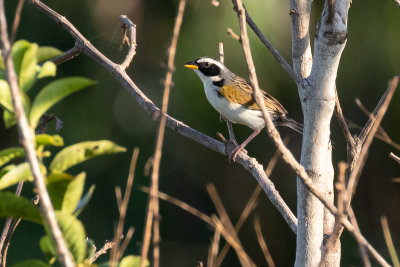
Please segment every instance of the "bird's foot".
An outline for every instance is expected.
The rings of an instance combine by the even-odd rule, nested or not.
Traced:
[[[249,153],[243,148],[245,147],[241,145],[237,145],[236,143],[236,146],[232,151],[229,157],[229,162],[234,161],[235,161],[236,157],[239,152],[242,152],[246,154]]]

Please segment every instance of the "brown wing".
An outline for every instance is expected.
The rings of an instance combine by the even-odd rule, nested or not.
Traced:
[[[224,85],[220,88],[220,93],[231,102],[240,104],[247,107],[247,108],[255,110],[259,110],[259,108],[252,96],[252,89],[248,82],[242,78],[236,76],[231,82]],[[285,108],[273,97],[264,91],[262,89],[261,91],[263,95],[265,105],[268,110],[282,114],[286,114],[287,112]]]

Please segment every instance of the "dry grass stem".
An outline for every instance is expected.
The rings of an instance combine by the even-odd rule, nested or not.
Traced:
[[[223,230],[219,229],[224,237],[232,247],[232,243],[228,241],[226,235],[228,235],[241,249],[240,253],[247,255],[244,257],[238,255],[242,265],[247,267],[246,262],[251,262],[250,258],[249,258],[244,250],[238,237],[237,232],[233,226],[226,210],[219,196],[215,187],[211,182],[205,186],[207,190],[220,218],[220,220],[224,228],[227,231],[224,235]],[[223,259],[220,254],[216,261],[216,266],[220,266]],[[215,220],[214,221],[215,224]]]
[[[159,191],[158,198],[159,198],[168,202],[188,212],[202,220],[208,224],[213,228],[215,228],[214,224],[209,216],[193,207],[182,201],[169,195]],[[142,186],[138,186],[137,189],[141,191],[149,194],[151,190],[147,187]]]
[[[371,264],[368,255],[366,247],[360,243],[358,243],[359,250],[361,255],[361,258],[363,262],[364,267],[371,267]],[[359,232],[360,232],[356,218],[353,210],[351,206],[350,206],[348,210],[348,215],[350,219],[350,221],[358,233]]]
[[[254,219],[253,223],[255,231],[259,245],[262,250],[267,263],[268,263],[268,266],[273,267],[275,267],[275,264],[271,255],[269,251],[265,240],[263,236],[260,224],[260,221],[258,216],[257,215]]]
[[[247,266],[251,267],[256,266],[244,250],[238,239],[227,229],[226,229],[224,224],[220,221],[216,215],[212,215],[212,219],[216,227],[216,230],[220,231],[225,240],[230,243],[230,244],[234,249],[240,261],[242,266]],[[220,266],[216,262],[216,266]]]
[[[218,255],[219,245],[221,233],[218,229],[215,229],[214,236],[209,250],[207,264],[208,267],[215,267],[216,260]]]
[[[127,210],[133,185],[135,171],[139,154],[139,148],[134,148],[133,154],[131,160],[130,167],[125,189],[124,196],[122,195],[120,187],[116,187],[116,197],[118,205],[119,219],[115,230],[114,239],[115,244],[112,249],[110,255],[110,266],[117,266],[119,261],[123,255],[123,254],[127,245],[128,244],[121,246],[121,236],[123,236],[124,226]],[[123,243],[124,244],[130,241],[131,236],[128,235],[131,230],[133,235],[133,230],[131,226],[126,235],[126,237]]]
[[[168,70],[166,76],[164,84],[164,91],[161,112],[161,117],[156,142],[155,150],[153,159],[150,191],[146,219],[146,229],[150,229],[153,222],[153,266],[158,267],[160,254],[159,247],[160,240],[159,219],[158,184],[162,151],[166,122],[166,114],[168,107],[169,97],[172,81],[173,72],[175,71],[174,62],[179,34],[183,18],[184,11],[186,3],[186,0],[181,0],[179,3],[178,10],[172,35],[172,38],[170,46],[168,50],[168,61],[167,66]],[[140,267],[144,267],[147,257],[151,234],[151,231],[146,231],[143,238],[143,244],[141,256],[142,255]]]
[[[389,227],[388,222],[386,216],[382,216],[381,218],[381,222],[384,235],[386,244],[388,248],[393,264],[394,267],[400,267],[400,263],[397,255],[396,250],[393,243]]]
[[[235,226],[236,233],[237,232],[239,232],[245,221],[246,220],[257,205],[257,200],[262,190],[261,186],[257,185],[254,190],[250,197],[237,222]],[[281,154],[279,150],[276,150],[274,154],[268,163],[265,172],[267,176],[270,176]],[[219,258],[219,262],[223,262],[222,261],[226,256],[228,252],[230,247],[230,243],[226,243],[222,249]],[[290,138],[286,137],[284,139],[285,146],[288,142]]]

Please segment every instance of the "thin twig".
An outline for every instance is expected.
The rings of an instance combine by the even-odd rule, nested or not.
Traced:
[[[262,191],[261,185],[257,185],[254,190],[250,197],[239,218],[235,226],[236,233],[237,232],[239,232],[243,225],[245,221],[249,216],[252,211],[254,210],[257,205],[257,200],[259,196]],[[274,154],[268,163],[265,172],[267,176],[270,176],[275,166],[281,155],[280,151],[276,150]],[[222,263],[223,260],[226,256],[228,252],[230,247],[229,243],[226,243],[222,249],[217,261],[217,262]],[[285,146],[288,142],[290,138],[286,137],[284,139]]]
[[[153,160],[151,180],[151,186],[146,218],[146,228],[149,229],[153,220],[153,266],[158,267],[160,254],[159,249],[160,236],[159,227],[159,204],[157,194],[158,196],[158,185],[160,165],[166,122],[166,114],[168,106],[170,90],[172,83],[172,77],[175,69],[174,62],[179,34],[182,22],[186,1],[187,0],[181,0],[179,5],[172,36],[171,44],[168,50],[168,61],[167,65],[168,69],[164,85],[164,91],[162,103],[161,118],[158,132]],[[147,257],[149,244],[151,233],[150,231],[146,231],[143,240],[143,244],[141,256],[141,262],[140,267],[144,267]]]
[[[365,246],[359,243],[358,244],[358,245],[363,263],[364,267],[371,267],[371,265],[366,248]],[[360,232],[356,218],[353,210],[351,206],[350,206],[348,210],[348,215],[350,219],[350,221],[358,233],[359,232]]]
[[[240,36],[235,33],[231,28],[227,28],[227,33],[234,39],[240,42],[241,42],[241,40]]]
[[[234,9],[238,14],[239,17],[240,12],[244,11],[245,20],[249,26],[254,32],[260,40],[267,48],[275,58],[282,67],[292,79],[295,83],[300,83],[302,79],[298,76],[284,58],[278,51],[269,41],[258,27],[251,17],[250,16],[244,6],[240,0],[238,1],[233,0],[234,5]],[[243,38],[243,34],[241,34],[241,38]],[[239,3],[240,1],[240,5],[239,7]]]
[[[382,127],[383,126],[379,126],[377,131],[375,135],[375,137],[388,144],[394,147],[399,150],[400,150],[400,145],[394,142],[393,141],[387,133]],[[362,103],[359,98],[355,98],[355,101],[357,105],[364,114],[370,118],[371,116],[371,114]]]
[[[16,35],[19,27],[21,16],[22,11],[25,1],[26,0],[19,0],[15,13],[14,17],[14,21],[12,27],[11,35],[10,40],[11,45],[15,42],[16,38]]]
[[[222,225],[226,231],[225,235],[221,229],[220,230],[226,240],[232,245],[226,238],[228,234],[230,239],[234,240],[236,246],[235,250],[237,253],[242,266],[255,266],[254,264],[245,251],[238,237],[237,233],[230,220],[227,212],[224,207],[215,187],[212,183],[206,184],[206,188],[221,220]],[[222,263],[218,258],[215,265],[218,266]],[[212,216],[214,223],[216,222]]]
[[[123,24],[124,29],[128,28],[129,34],[129,39],[128,37],[129,43],[129,50],[124,60],[120,65],[121,68],[125,70],[127,68],[128,68],[132,60],[136,53],[136,49],[137,45],[136,40],[136,25],[131,22],[125,15],[121,15],[120,18]]]
[[[115,233],[114,240],[115,245],[112,249],[110,255],[110,266],[116,266],[123,255],[125,249],[121,245],[120,247],[121,238],[120,238],[123,234],[126,215],[132,189],[135,173],[135,171],[139,154],[139,148],[134,148],[131,160],[130,167],[125,189],[124,196],[122,197],[121,191],[119,187],[116,188],[116,195],[118,206],[119,218]],[[131,229],[129,229],[124,242],[129,242],[130,239],[128,234]]]
[[[204,213],[195,208],[180,200],[176,198],[164,193],[159,191],[158,198],[159,198],[172,204],[188,212],[202,220],[212,227],[215,228],[215,226],[210,217]],[[151,190],[147,187],[143,186],[137,186],[137,189],[141,191],[149,194]]]
[[[259,245],[263,252],[264,258],[265,256],[266,261],[270,267],[275,267],[275,264],[271,255],[269,251],[265,240],[263,236],[260,224],[260,221],[258,216],[257,215],[254,219],[253,223],[257,238]]]
[[[106,241],[102,248],[95,252],[95,254],[89,259],[89,263],[91,264],[97,260],[97,258],[104,254],[106,254],[108,250],[112,249],[115,244],[115,240],[114,239],[110,241]],[[119,239],[122,239],[123,237],[124,236],[120,236]]]
[[[49,228],[52,237],[56,245],[58,258],[60,262],[63,266],[73,267],[74,263],[64,240],[56,219],[53,207],[45,185],[44,177],[40,169],[39,161],[36,156],[34,141],[34,135],[32,130],[29,126],[22,103],[20,92],[17,81],[18,81],[11,55],[11,46],[8,38],[6,16],[5,18],[4,1],[0,0],[0,27],[1,49],[2,54],[6,71],[6,75],[9,86],[10,86],[14,109],[20,136],[20,141],[23,146],[30,165],[31,171],[34,178],[35,185],[41,200],[40,209]]]
[[[400,157],[399,157],[392,152],[389,154],[389,157],[396,161],[399,165],[400,163]]]
[[[354,142],[355,142],[351,134],[348,126],[344,117],[343,113],[338,96],[336,85],[335,86],[335,94],[336,92],[335,99],[335,114],[338,122],[342,130],[344,136],[346,140],[348,145],[352,147],[353,145],[354,147]]]
[[[256,266],[244,250],[238,239],[235,238],[229,230],[225,228],[226,226],[220,221],[216,215],[212,215],[212,219],[216,226],[216,229],[221,232],[226,241],[230,243],[230,244],[234,249],[242,265],[247,267]]]
[[[350,204],[353,193],[354,194],[358,176],[362,166],[365,161],[366,154],[371,144],[375,134],[386,112],[388,107],[399,81],[399,76],[395,76],[389,83],[388,88],[382,97],[374,111],[373,114],[364,129],[370,129],[368,130],[363,130],[359,138],[364,143],[360,153],[357,161],[353,168],[347,184],[346,193],[344,194],[345,208],[344,213]]]
[[[61,64],[72,59],[77,56],[81,53],[80,49],[76,46],[74,46],[74,47],[70,49],[62,54],[50,60],[57,65]]]
[[[218,254],[219,245],[221,233],[218,229],[215,229],[214,236],[212,240],[211,246],[210,246],[208,258],[207,262],[207,266],[209,267],[213,267],[217,266],[215,264]]]
[[[388,248],[393,264],[394,267],[400,267],[400,263],[397,255],[396,250],[393,243],[388,223],[386,216],[382,216],[381,218],[381,222],[384,235],[386,244]]]

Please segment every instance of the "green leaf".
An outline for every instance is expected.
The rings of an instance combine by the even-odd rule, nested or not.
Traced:
[[[34,83],[36,79],[37,71],[37,57],[38,45],[36,44],[31,44],[24,54],[19,75],[19,86],[22,91],[26,92],[31,88]]]
[[[50,236],[46,235],[40,239],[39,244],[40,248],[42,252],[45,256],[48,261],[50,262],[55,260],[56,253],[56,246],[55,248],[54,243],[52,240]]]
[[[17,122],[13,111],[11,112],[7,110],[4,110],[3,117],[6,128],[9,128],[16,124],[16,122]],[[29,117],[30,105],[30,100],[26,93],[21,91],[22,103],[27,117]]]
[[[141,260],[141,256],[139,255],[129,255],[122,258],[122,260],[120,262],[119,267],[139,267],[140,265]],[[151,265],[147,259],[145,265],[147,267]]]
[[[63,52],[56,48],[48,46],[40,46],[37,53],[37,59],[39,63],[53,58],[61,54]]]
[[[80,263],[85,259],[86,253],[86,234],[83,226],[81,222],[77,218],[72,215],[65,212],[59,211],[55,211],[56,218],[64,238],[71,253],[76,263]]]
[[[25,52],[27,51],[31,44],[28,41],[24,40],[17,40],[12,47],[12,57],[14,65],[14,66],[17,76],[19,76],[21,67]]]
[[[1,177],[0,182],[0,190],[4,189],[17,183],[20,181],[32,181],[33,179],[31,172],[31,170],[28,162],[25,162],[18,165],[11,169],[5,174]],[[41,170],[43,174],[46,174],[46,168],[42,165],[40,165]]]
[[[106,140],[99,141],[82,142],[65,148],[58,153],[53,160],[50,165],[50,170],[53,172],[62,172],[69,168],[94,157],[101,155],[117,153],[126,151],[126,149],[118,145],[113,142]]]
[[[75,215],[73,216],[78,216],[87,205],[89,202],[93,194],[95,189],[95,185],[92,185],[86,193],[82,198],[77,205],[75,210],[73,214]]]
[[[39,134],[40,135],[36,135],[36,144],[37,146],[41,145],[48,146],[55,146],[59,147],[64,145],[63,139],[61,136],[57,135]]]
[[[0,166],[1,166],[7,163],[16,158],[23,158],[25,157],[25,153],[23,148],[19,147],[11,147],[0,151]]]
[[[51,266],[47,263],[40,260],[32,259],[27,260],[21,261],[17,263],[12,265],[12,267],[49,267]]]
[[[13,112],[9,112],[8,110],[4,110],[3,117],[4,122],[6,129],[8,129],[15,125],[16,124],[16,120]]]
[[[1,190],[8,187],[18,183],[20,181],[25,181],[29,180],[32,181],[33,179],[31,172],[30,166],[28,162],[24,162],[16,166],[10,170],[4,175],[1,177],[0,182],[0,190]]]
[[[76,176],[77,177],[69,176],[66,174],[50,174],[48,178],[48,183],[47,187],[54,207],[57,210],[61,210],[71,214],[74,212],[80,200],[83,191],[86,174],[83,172]]]
[[[0,192],[0,217],[6,217],[21,218],[25,220],[37,223],[42,223],[42,219],[40,214],[39,207],[35,206],[31,201],[26,198],[20,196],[16,196],[14,193],[8,192]]]
[[[52,62],[50,61],[48,61],[44,63],[43,66],[40,67],[40,70],[37,76],[38,80],[39,79],[46,77],[54,77],[56,74],[56,65]]]
[[[7,165],[0,170],[0,178],[6,174],[8,172],[16,166],[14,164],[10,164],[8,165]]]
[[[70,77],[57,80],[49,84],[42,89],[36,97],[32,105],[32,108],[30,114],[30,123],[32,128],[36,128],[38,122],[41,116],[49,109],[58,102],[67,96],[77,91],[95,83],[95,82],[86,78],[78,77]]]
[[[0,106],[5,109],[9,111],[9,112],[13,112],[13,105],[11,95],[10,88],[6,80],[0,80]]]

